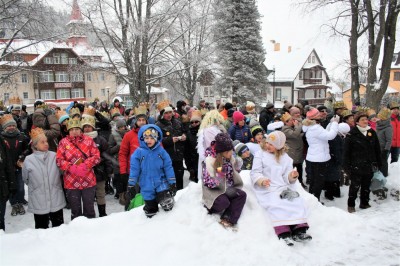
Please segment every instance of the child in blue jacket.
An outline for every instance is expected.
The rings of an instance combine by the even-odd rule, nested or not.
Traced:
[[[171,159],[168,154],[161,145],[162,135],[162,131],[158,126],[151,124],[141,127],[138,134],[140,145],[140,147],[132,154],[130,162],[130,173],[128,183],[128,191],[131,195],[135,195],[135,185],[139,183],[141,193],[145,202],[144,211],[147,217],[151,218],[153,216],[158,212],[158,203],[164,211],[171,211],[174,205],[174,197],[176,193],[176,181]]]

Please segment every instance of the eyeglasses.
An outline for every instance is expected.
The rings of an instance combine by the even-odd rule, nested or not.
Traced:
[[[200,121],[192,121],[189,123],[194,124],[200,123]]]

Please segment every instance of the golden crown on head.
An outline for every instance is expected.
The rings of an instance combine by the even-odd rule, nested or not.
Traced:
[[[255,108],[255,103],[251,101],[247,101],[246,106],[246,111],[253,111]]]
[[[76,118],[72,119],[69,119],[67,126],[67,130],[70,130],[72,128],[81,128],[81,126],[80,119]]]
[[[195,118],[198,118],[199,120],[199,122],[202,118],[202,114],[200,110],[194,110],[191,115],[191,117],[190,115],[191,120]]]
[[[116,107],[110,110],[111,116],[112,117],[114,117],[116,115],[120,115],[120,111],[119,108]]]
[[[41,136],[45,136],[45,133],[43,129],[38,127],[34,128],[30,131],[30,133],[29,134],[32,140]]]
[[[68,114],[63,110],[56,110],[55,115],[58,121],[61,117]]]
[[[348,116],[354,115],[351,110],[345,109],[347,110],[343,110],[343,112],[341,114],[343,118],[347,117]]]
[[[142,102],[144,103],[140,103],[138,107],[135,108],[135,112],[134,110],[135,115],[144,114],[146,115],[147,113],[147,107],[146,103]]]
[[[166,99],[157,104],[157,108],[159,112],[160,110],[160,112],[167,107],[171,105],[170,104],[169,100]]]
[[[0,124],[3,125],[8,122],[12,120],[14,120],[12,115],[10,114],[6,114],[2,116],[0,116]]]
[[[362,106],[357,106],[355,110],[355,111],[360,112],[367,112],[370,108]]]
[[[333,107],[334,109],[345,108],[345,105],[343,101],[337,101],[333,103]]]
[[[369,116],[367,117],[374,115],[376,115],[376,111],[374,109],[370,108],[367,108],[363,111]]]
[[[386,120],[389,119],[389,118],[391,114],[391,110],[388,108],[385,107],[381,109],[378,114],[377,117],[382,120]]]
[[[283,122],[287,122],[290,118],[291,119],[292,116],[287,112],[285,112],[281,117],[281,121]]]
[[[390,109],[399,108],[399,103],[394,101],[393,101],[389,104],[390,108]]]
[[[10,106],[12,104],[17,104],[21,105],[22,101],[21,100],[18,96],[14,96],[14,97],[9,98],[9,102]]]
[[[100,112],[101,115],[109,119],[110,118],[110,114],[108,112],[104,111]]]
[[[84,110],[83,114],[85,115],[89,115],[94,117],[96,112],[96,109],[92,107],[85,107]]]
[[[75,107],[76,108],[71,108],[69,112],[69,115],[71,118],[75,115],[77,115],[81,116],[81,114],[79,108]]]
[[[82,118],[81,121],[81,127],[83,127],[85,125],[89,125],[93,127],[94,128],[95,128],[95,124],[96,122],[94,117],[88,116],[86,116]]]

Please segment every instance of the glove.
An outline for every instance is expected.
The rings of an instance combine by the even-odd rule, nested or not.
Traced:
[[[291,201],[295,198],[299,197],[300,196],[298,192],[290,190],[288,187],[286,190],[282,191],[281,195],[280,193],[280,198],[282,199],[286,199],[290,201]]]
[[[336,115],[332,117],[330,121],[332,124],[332,122],[336,122],[339,123],[340,119],[341,118],[337,115]]]
[[[174,197],[176,195],[177,189],[176,184],[170,184],[169,186],[169,190],[172,196]]]

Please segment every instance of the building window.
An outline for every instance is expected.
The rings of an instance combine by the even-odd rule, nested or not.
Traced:
[[[22,73],[21,76],[21,82],[24,83],[28,83],[28,74],[24,73]]]
[[[322,79],[322,71],[320,70],[319,69],[316,73],[316,78]]]
[[[14,56],[14,60],[20,62],[24,61],[23,60],[23,55],[17,54]]]
[[[71,89],[71,98],[84,98],[84,90],[81,88],[73,88],[75,89]]]
[[[75,58],[69,58],[69,64],[77,64],[77,59]]]
[[[82,82],[83,80],[83,74],[81,73],[75,73],[71,74],[71,81],[74,82]]]
[[[214,92],[211,87],[206,86],[206,87],[203,88],[203,96],[206,97],[214,97]],[[223,96],[222,94],[223,97],[227,97],[227,94],[229,97],[229,94],[227,90],[223,90],[222,92]]]
[[[400,81],[400,72],[394,72],[394,81]]]
[[[54,77],[53,72],[49,71],[45,72],[40,72],[39,75],[39,82],[54,82]]]
[[[23,99],[29,99],[29,95],[28,92],[23,92]]]
[[[56,82],[68,82],[69,80],[69,76],[67,72],[56,72],[55,75]]]
[[[105,81],[105,73],[100,73],[100,81]]]
[[[1,83],[3,83],[7,84],[9,81],[9,76],[5,74],[1,75]]]
[[[281,92],[281,88],[275,88],[275,100],[277,101],[281,101],[282,96]]]
[[[61,64],[68,64],[68,54],[66,53],[61,53]]]
[[[55,94],[54,90],[42,90],[41,89],[40,94],[41,99],[46,100],[54,100],[55,98]]]
[[[308,59],[308,63],[311,63],[311,55]]]
[[[92,89],[88,89],[88,95],[87,93],[88,98],[92,98]]]
[[[70,90],[68,89],[57,89],[56,93],[57,99],[67,99],[71,98],[70,95]]]
[[[92,81],[92,73],[87,73],[86,76],[87,81]]]
[[[49,57],[45,57],[44,59],[44,63],[47,64],[53,64],[53,58]]]
[[[299,79],[302,80],[303,80],[303,70],[300,70],[299,75]]]
[[[101,96],[105,96],[105,89],[103,89],[105,88],[101,89]]]
[[[312,58],[312,63],[315,63],[315,56],[310,57]]]
[[[60,64],[60,54],[58,53],[54,53],[53,56],[53,63],[56,64]]]
[[[7,102],[9,99],[9,93],[4,93],[4,102]]]

